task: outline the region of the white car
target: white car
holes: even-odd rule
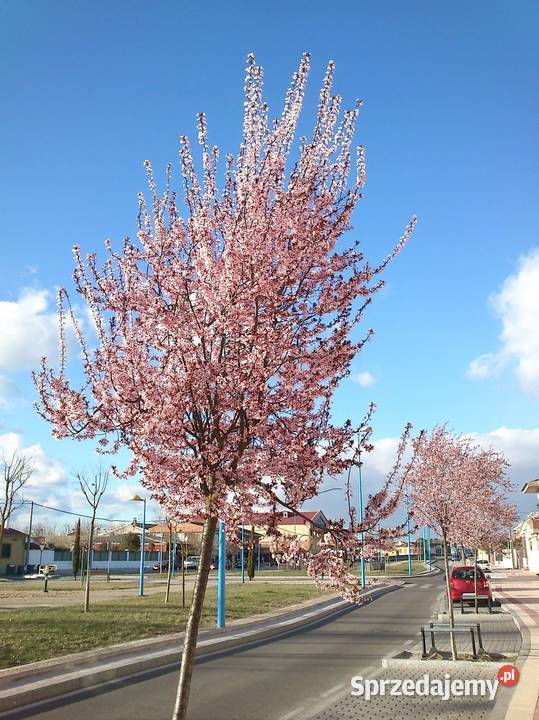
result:
[[[482,560],[477,560],[477,565],[486,573],[491,573],[491,570],[489,566],[489,561],[484,559],[480,559]]]
[[[184,562],[184,568],[187,570],[191,569],[195,570],[198,569],[199,561],[199,556],[187,556]]]

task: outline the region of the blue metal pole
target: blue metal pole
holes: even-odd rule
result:
[[[409,509],[409,505],[408,486],[406,482],[405,493],[405,501],[407,516],[407,537],[408,559],[408,576],[412,576],[412,566],[411,543],[410,515]]]
[[[220,521],[219,525],[218,542],[218,580],[217,625],[218,628],[225,628],[225,592],[226,570],[226,539],[224,522]]]
[[[429,569],[431,566],[431,528],[427,526],[427,543],[428,561]]]
[[[244,570],[244,525],[242,522],[241,531],[241,583],[245,583]]]
[[[169,558],[169,562],[173,563],[172,564],[172,572],[171,574],[173,578],[175,574],[175,573],[177,545],[176,535],[174,532],[174,537],[172,545],[172,558]]]
[[[358,454],[359,462],[358,469],[359,491],[360,518],[360,522],[363,523],[364,519],[363,496],[362,479],[361,462],[360,439],[358,432]],[[363,588],[366,586],[366,575],[365,560],[362,552],[360,560],[360,581]],[[361,541],[362,551],[364,547],[365,535],[364,530],[361,533]]]
[[[260,539],[259,539],[257,547],[257,571],[260,571],[261,555],[260,543]]]
[[[142,535],[140,565],[139,590],[139,596],[144,596],[144,560],[145,538],[146,512],[146,499],[143,499],[143,514]]]
[[[411,545],[411,538],[410,521],[408,513],[407,522],[407,537],[408,559],[408,575],[411,576],[412,574],[412,568]]]

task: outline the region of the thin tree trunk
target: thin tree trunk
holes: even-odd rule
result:
[[[449,575],[448,548],[446,534],[444,530],[442,534],[444,546],[444,564],[446,583],[446,589],[448,602],[449,624],[450,628],[454,629],[455,625],[453,605],[451,597],[451,593]],[[450,637],[451,651],[453,660],[457,660],[456,642],[455,640],[454,633],[449,633]]]
[[[476,547],[474,550],[474,598],[475,614],[478,614],[478,581],[477,574],[478,576],[477,569],[477,558],[478,552]]]
[[[80,553],[81,561],[81,567],[80,578],[81,590],[84,586],[85,576],[85,553],[83,552],[83,548],[81,548],[81,555]]]
[[[172,559],[171,555],[172,545],[172,536],[169,532],[168,551],[168,556],[167,577],[167,581],[165,597],[165,604],[169,604],[170,591],[172,572]]]
[[[215,534],[217,526],[217,520],[214,516],[205,521],[201,545],[201,553],[193,593],[192,601],[186,627],[178,686],[172,720],[186,720],[197,640],[203,604],[208,581]]]
[[[86,581],[85,589],[84,604],[84,611],[85,613],[89,612],[90,598],[90,593],[91,563],[93,540],[94,532],[95,514],[95,510],[94,510],[91,521],[90,528],[88,549],[87,556]]]
[[[3,545],[5,523],[3,519],[0,523],[0,556],[1,556]]]

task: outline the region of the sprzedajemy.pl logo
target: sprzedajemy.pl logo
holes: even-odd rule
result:
[[[519,679],[519,671],[514,665],[505,665],[499,668],[496,679],[454,678],[446,672],[442,678],[432,677],[426,672],[419,679],[405,678],[365,678],[361,675],[355,676],[351,679],[351,695],[369,700],[373,697],[379,696],[438,697],[445,701],[455,698],[470,697],[483,697],[494,700],[499,684],[510,687],[515,686]]]

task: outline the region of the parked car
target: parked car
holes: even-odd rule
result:
[[[191,569],[195,570],[198,569],[199,561],[199,556],[189,556],[185,558],[184,564],[184,568],[187,570]]]
[[[163,561],[163,562],[155,564],[151,567],[154,572],[168,572],[168,561]]]
[[[477,560],[477,565],[481,567],[481,568],[485,574],[489,574],[491,573],[491,569],[489,565],[489,561],[485,559],[480,559],[482,560]]]
[[[40,577],[51,576],[57,572],[57,566],[54,564],[47,564],[45,565],[40,565],[38,568],[38,574]]]
[[[456,566],[452,568],[450,576],[450,586],[451,598],[454,603],[460,601],[463,593],[475,593],[474,572],[474,567],[468,566]],[[489,582],[481,568],[477,566],[476,570],[477,574],[477,591],[478,595],[487,595],[492,599],[492,593]]]

